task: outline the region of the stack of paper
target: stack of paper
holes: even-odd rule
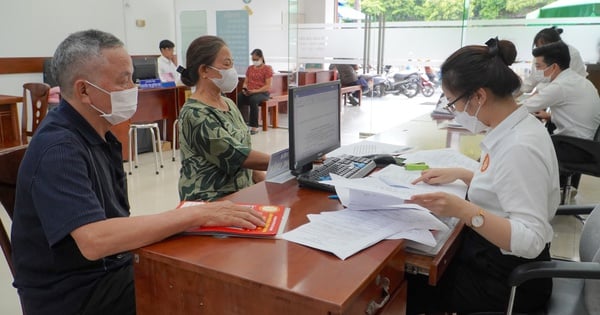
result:
[[[447,231],[456,224],[456,220],[441,220],[419,205],[405,203],[412,195],[440,191],[464,197],[468,187],[462,182],[431,186],[424,183],[410,184],[413,180],[420,176],[421,171],[407,171],[396,165],[390,165],[370,177],[355,179],[348,179],[333,175],[330,184],[334,185],[340,201],[347,209],[336,211],[325,212],[308,216],[310,222],[282,235],[283,239],[333,253],[342,260],[384,239],[407,239],[423,245],[425,250],[435,250],[441,235],[447,235]],[[451,167],[465,167],[471,169],[476,168],[478,163],[453,150],[432,150],[411,153],[406,155],[407,160],[425,162],[434,167],[446,166]],[[437,231],[437,238],[432,234],[432,230]]]

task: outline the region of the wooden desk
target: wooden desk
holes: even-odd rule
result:
[[[159,124],[161,131],[161,139],[173,142],[173,134],[172,127],[174,122],[178,115],[179,109],[185,101],[185,90],[190,88],[181,85],[177,87],[146,89],[140,89],[138,92],[138,105],[137,110],[133,117],[128,121],[112,127],[111,130],[122,144],[122,152],[124,160],[128,156],[129,148],[129,140],[128,131],[131,123],[143,123],[161,121],[164,123]]]
[[[16,146],[20,144],[20,133],[19,128],[17,104],[22,102],[22,97],[20,96],[0,95],[0,148],[11,147]]]
[[[382,287],[389,281],[390,300],[381,314],[405,314],[406,284],[404,280],[404,242],[400,240],[385,240],[343,261],[331,254],[283,240],[274,240],[239,238],[216,238],[204,236],[179,236],[135,251],[135,279],[138,314],[365,314],[369,304],[380,302],[387,295]],[[239,202],[281,204],[291,207],[291,214],[287,226],[288,230],[307,222],[306,214],[342,208],[338,201],[327,198],[327,192],[299,188],[293,179],[285,184],[260,183],[225,198]]]
[[[205,236],[178,236],[135,251],[135,279],[138,314],[314,314],[367,314],[368,305],[376,304],[389,294],[390,298],[379,314],[405,314],[407,284],[404,278],[404,270],[429,274],[431,284],[435,284],[443,273],[457,248],[462,225],[458,225],[436,258],[405,253],[403,240],[385,240],[354,255],[343,261],[329,253],[282,240],[274,240],[239,238],[216,238]],[[286,230],[291,230],[307,222],[306,214],[341,209],[339,202],[327,198],[328,192],[299,188],[295,179],[284,184],[260,183],[224,198],[235,202],[286,205],[292,209]],[[438,130],[436,122],[421,117],[393,130],[374,137],[384,138],[394,136],[397,144],[410,145],[419,138],[417,148],[426,148],[429,144],[437,148],[446,147],[446,129]],[[416,130],[415,139],[406,136],[408,129]],[[381,288],[388,280],[390,285],[387,291]],[[427,131],[434,132],[433,145]]]

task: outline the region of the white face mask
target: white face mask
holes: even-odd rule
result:
[[[468,115],[467,111],[470,99],[465,106],[465,109],[462,111],[457,111],[456,110],[454,120],[459,123],[465,128],[471,132],[477,134],[487,129],[489,127],[478,120],[477,116],[479,111],[481,107],[481,103],[479,106],[474,116]]]
[[[224,70],[215,68],[216,67],[208,66],[211,68],[219,72],[221,76],[220,80],[216,78],[211,78],[215,85],[220,88],[221,91],[225,93],[229,93],[233,91],[236,87],[238,83],[238,76],[236,71],[233,67],[229,69]]]
[[[91,103],[90,106],[103,115],[100,116],[104,118],[111,124],[115,125],[130,119],[135,113],[137,109],[138,88],[136,87],[130,89],[110,92],[86,80],[86,82],[101,91],[110,95],[112,112],[108,114],[99,109]]]
[[[257,67],[260,67],[258,66],[262,65],[262,61],[260,60],[255,60],[257,61],[253,61],[253,65]]]
[[[545,76],[544,73],[549,67],[544,68],[546,69],[534,69],[532,73],[533,78],[538,82],[541,83],[548,83],[551,81],[551,77],[549,76]]]

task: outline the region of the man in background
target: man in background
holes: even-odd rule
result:
[[[180,76],[177,70],[177,62],[176,57],[174,53],[174,49],[175,45],[172,41],[164,39],[159,43],[159,47],[161,54],[158,58],[158,73],[160,78],[162,82],[176,82],[176,84],[180,84]]]
[[[336,69],[338,73],[338,77],[340,80],[342,87],[356,85],[360,85],[364,93],[369,89],[367,81],[363,78],[358,76],[357,72],[358,68],[358,65],[346,64],[332,64],[329,69]],[[359,104],[358,99],[359,95],[358,90],[352,94],[349,94],[349,102],[355,106]]]

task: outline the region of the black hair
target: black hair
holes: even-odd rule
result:
[[[212,65],[215,61],[218,53],[226,44],[221,38],[216,36],[206,35],[197,38],[189,44],[186,54],[186,69],[180,69],[182,83],[188,86],[195,86],[199,79],[198,71],[201,65]]]
[[[176,47],[175,46],[175,45],[172,41],[165,39],[166,40],[162,40],[159,44],[159,49],[172,48]]]
[[[263,63],[267,63],[266,62],[264,58],[263,53],[261,49],[254,49],[251,53],[251,55],[255,55],[260,58],[261,58]]]
[[[441,66],[442,82],[445,88],[457,95],[464,95],[467,97],[480,88],[489,88],[495,96],[502,97],[511,96],[513,92],[520,88],[520,79],[514,71],[508,67],[514,61],[516,54],[516,50],[511,42],[506,40],[499,41],[496,37],[486,41],[486,46],[480,45],[473,45],[462,47],[451,55]]]
[[[560,34],[564,33],[562,28],[558,28],[555,26],[551,26],[553,27],[543,29],[538,32],[534,38],[533,42],[533,46],[535,47],[555,42],[562,40]],[[537,45],[539,43],[542,45]]]
[[[559,66],[562,71],[569,68],[571,58],[568,47],[564,42],[558,41],[541,46],[533,49],[532,53],[534,57],[542,57],[545,64],[549,66],[555,63]]]

